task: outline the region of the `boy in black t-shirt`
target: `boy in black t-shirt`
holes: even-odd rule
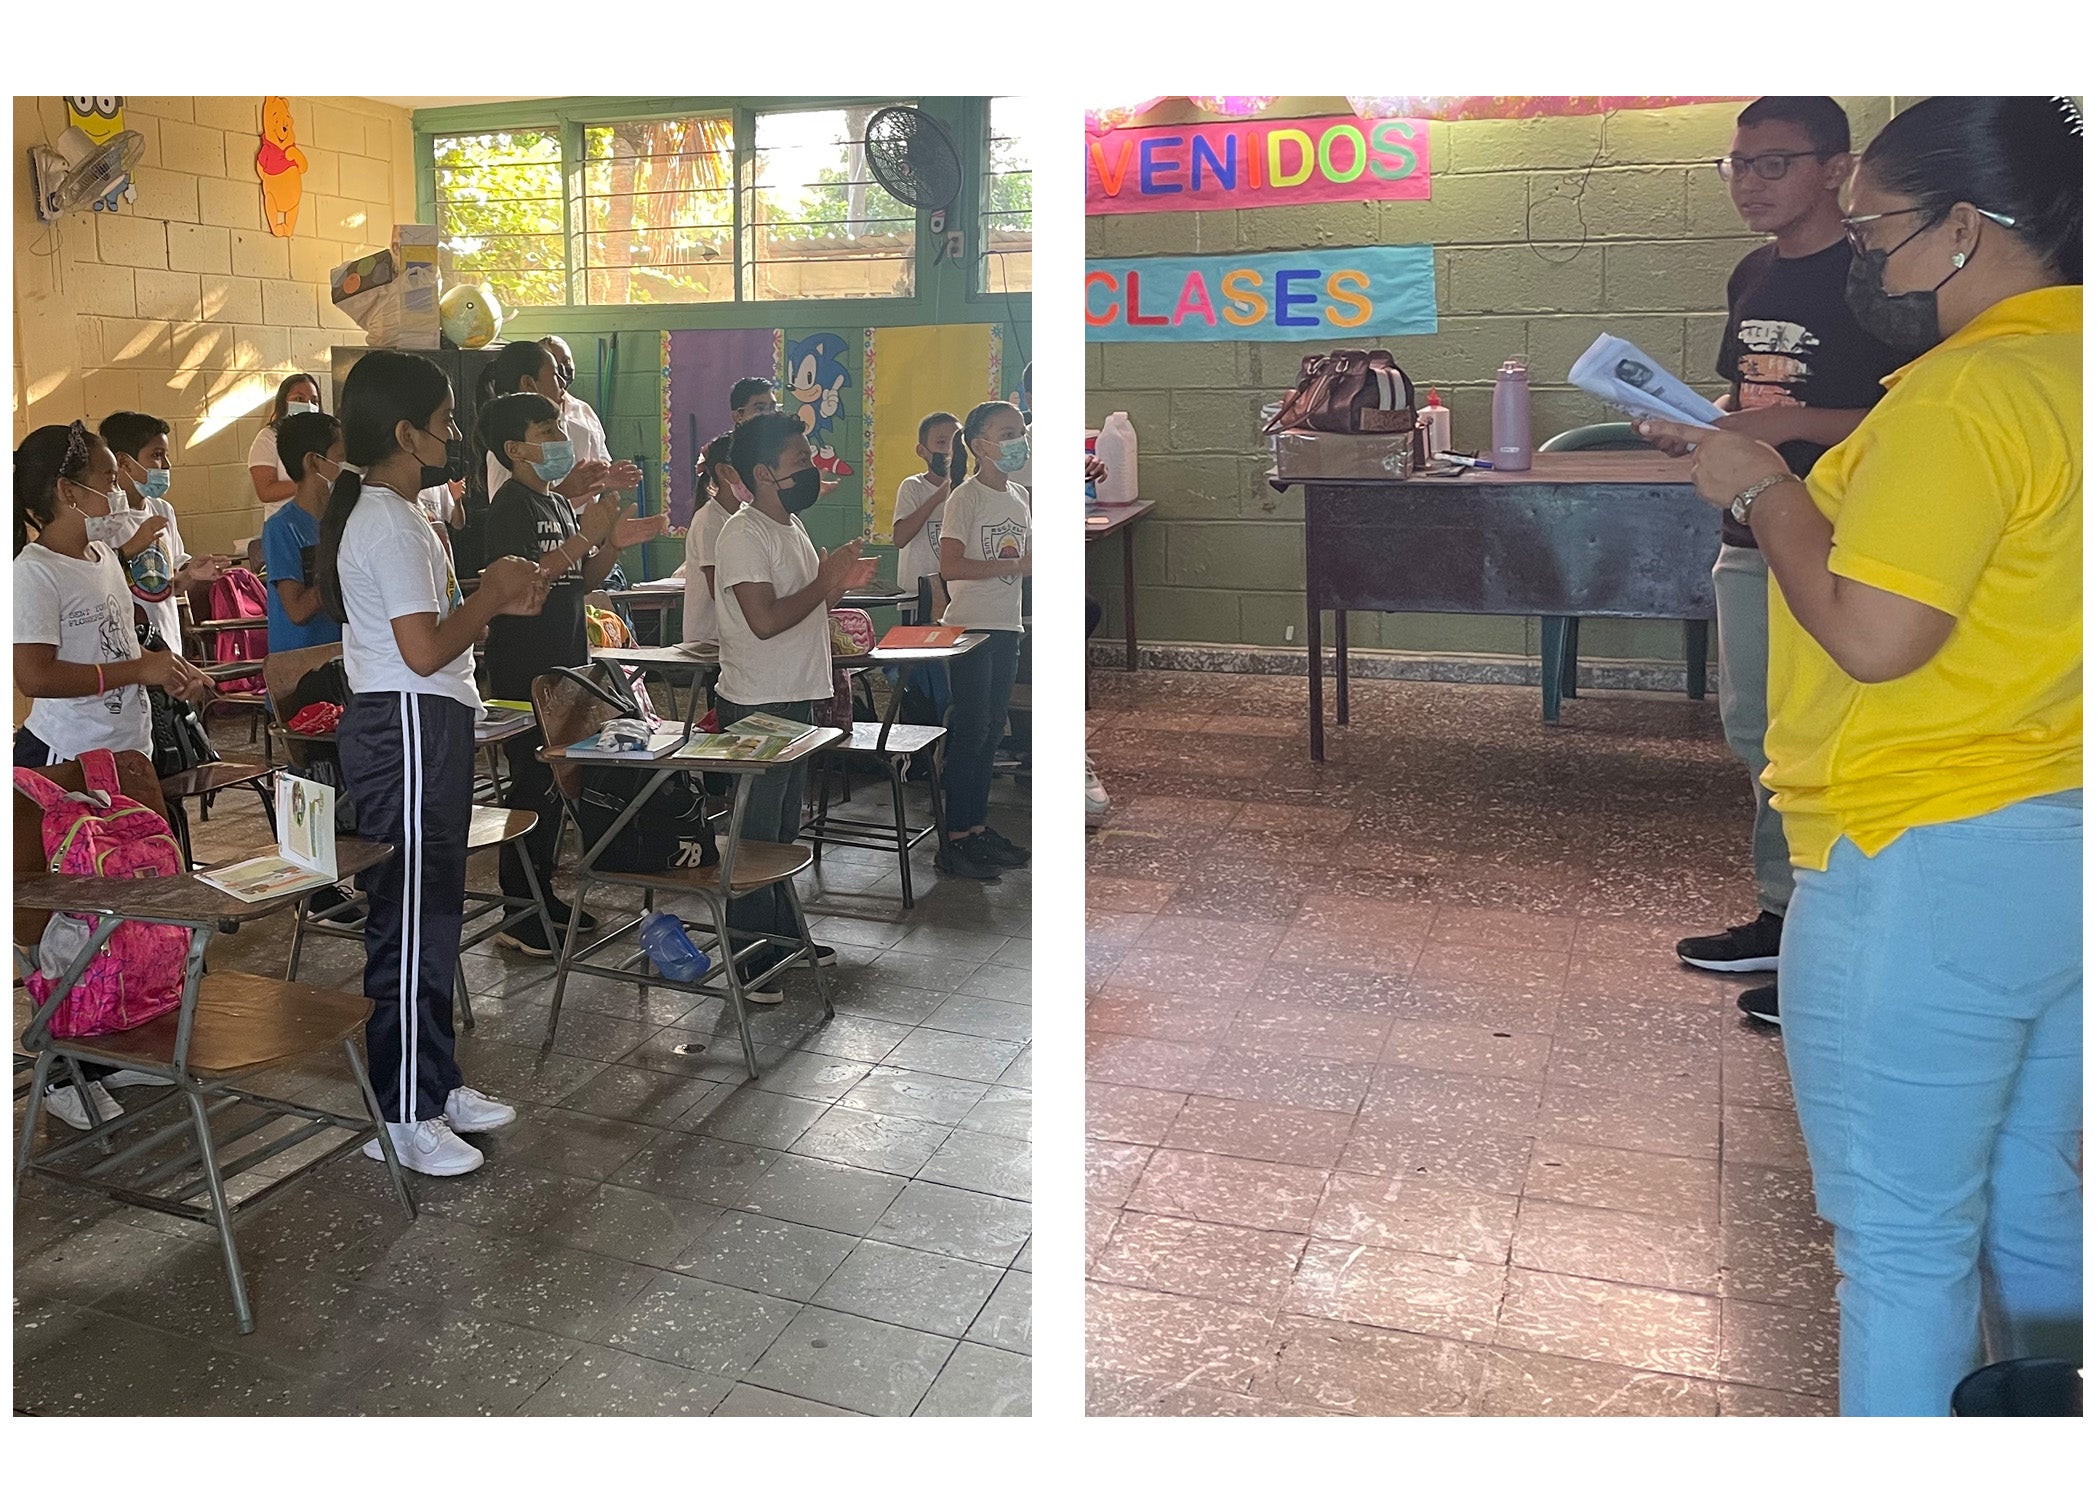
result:
[[[1844,290],[1852,259],[1839,194],[1852,168],[1849,120],[1835,100],[1821,97],[1765,97],[1741,111],[1729,155],[1718,163],[1736,209],[1749,228],[1773,237],[1739,262],[1728,283],[1729,316],[1716,371],[1732,384],[1718,425],[1776,446],[1795,474],[1805,476],[1823,452],[1850,434],[1881,394],[1880,380],[1902,361],[1863,331],[1845,305]],[[1768,650],[1768,569],[1750,529],[1723,513],[1723,545],[1714,572],[1720,666],[1720,708],[1726,740],[1751,773],[1756,800],[1753,849],[1760,912],[1753,921],[1712,936],[1688,938],[1676,945],[1682,962],[1718,972],[1777,972],[1782,925],[1794,881],[1782,824],[1763,785]],[[1738,1004],[1751,1018],[1778,1024],[1777,983],[1746,992]]]
[[[504,394],[482,409],[480,438],[510,471],[510,478],[492,495],[484,532],[491,555],[536,558],[552,583],[543,609],[535,616],[500,616],[489,624],[486,657],[490,698],[530,701],[533,680],[559,666],[584,667],[589,660],[584,597],[604,583],[623,547],[662,530],[662,517],[632,521],[616,494],[598,494],[579,510],[553,488],[574,464],[574,452],[554,403],[535,393]],[[550,768],[536,756],[542,742],[537,734],[524,734],[506,742],[511,774],[504,805],[538,813],[539,823],[524,842],[556,929],[565,928],[570,913],[550,886],[560,819]],[[551,955],[557,937],[526,921],[498,936],[499,943],[535,956]],[[530,889],[513,844],[504,844],[500,858],[504,894],[527,899]],[[579,923],[579,934],[588,934],[597,924],[587,912]]]

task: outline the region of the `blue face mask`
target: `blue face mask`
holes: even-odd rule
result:
[[[1029,439],[1025,436],[1006,440],[1001,443],[999,453],[995,461],[997,468],[1004,473],[1016,473],[1028,466],[1030,454]]]
[[[149,469],[144,471],[144,478],[138,486],[139,493],[149,499],[159,499],[165,497],[171,486],[171,471],[166,469]]]
[[[549,483],[559,483],[575,466],[574,446],[571,442],[565,440],[539,443],[542,457],[531,465],[540,478]]]

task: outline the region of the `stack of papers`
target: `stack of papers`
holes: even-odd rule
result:
[[[1638,419],[1648,417],[1712,428],[1722,413],[1719,406],[1694,391],[1631,342],[1603,333],[1575,363],[1569,375],[1571,383]]]
[[[779,758],[805,739],[822,733],[822,729],[764,714],[751,714],[727,727],[723,733],[693,736],[677,753],[678,760],[727,761],[765,761]]]

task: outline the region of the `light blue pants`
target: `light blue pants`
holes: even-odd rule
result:
[[[1834,1226],[1841,1317],[1840,1408],[1844,1415],[1947,1415],[1954,1385],[1985,1362],[2034,1355],[2078,1356],[2082,1321],[2080,1144],[2082,1079],[2081,793],[2024,802],[1970,821],[1912,830],[1871,860],[1849,839],[1838,844],[1824,872],[1800,869],[1783,939],[1784,1043],[1822,1216]]]
[[[1769,566],[1760,550],[1723,544],[1712,573],[1717,612],[1716,629],[1719,663],[1719,713],[1727,744],[1749,772],[1754,800],[1752,853],[1757,897],[1761,910],[1783,917],[1788,913],[1795,880],[1781,816],[1771,805],[1771,794],[1760,779],[1767,762],[1764,746],[1767,723],[1769,636]]]

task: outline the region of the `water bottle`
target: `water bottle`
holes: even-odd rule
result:
[[[1512,358],[1499,368],[1493,394],[1491,423],[1494,467],[1496,471],[1525,471],[1530,469],[1532,459],[1531,412],[1528,372],[1522,361]]]
[[[708,972],[710,961],[707,955],[697,949],[680,919],[670,913],[658,911],[644,919],[640,932],[640,947],[662,975],[686,983],[697,982]]]

